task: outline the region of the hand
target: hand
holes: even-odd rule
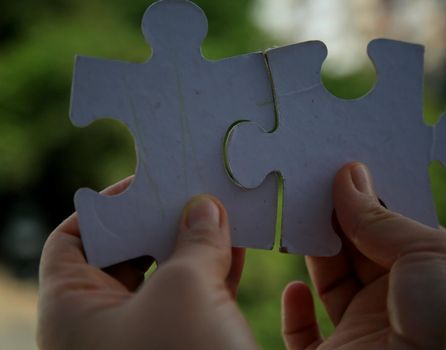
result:
[[[358,162],[346,166],[337,174],[334,184],[334,203],[344,242],[343,248],[338,256],[327,258],[308,257],[306,261],[314,285],[335,327],[334,333],[323,342],[319,333],[311,293],[307,286],[299,282],[292,283],[286,289],[283,296],[283,334],[288,349],[362,349],[445,349],[446,343],[446,230],[431,228],[392,212],[381,206],[373,190],[367,168]]]
[[[256,347],[250,331],[234,300],[243,265],[244,250],[238,249],[231,250],[228,219],[225,209],[219,201],[209,196],[199,196],[189,202],[183,214],[175,250],[170,259],[159,267],[149,279],[141,285],[145,272],[152,263],[152,259],[138,259],[101,270],[87,264],[83,254],[76,214],[68,218],[49,236],[43,251],[40,270],[39,311],[37,340],[40,348],[45,350],[62,349],[251,349]],[[104,191],[110,195],[120,193],[130,184],[130,178]]]

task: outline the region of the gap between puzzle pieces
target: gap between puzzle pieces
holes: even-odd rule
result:
[[[199,193],[210,193],[220,198],[226,207],[231,221],[232,243],[237,246],[271,249],[274,243],[277,190],[274,176],[270,176],[260,190],[247,191],[235,186],[226,173],[222,147],[227,130],[235,120],[253,119],[267,130],[272,130],[276,121],[268,71],[262,53],[254,53],[216,61],[208,61],[201,56],[200,46],[207,33],[207,20],[202,10],[191,2],[179,0],[166,0],[153,4],[143,16],[142,32],[154,51],[150,60],[141,64],[82,57],[76,59],[72,90],[71,119],[76,126],[84,126],[100,118],[107,117],[120,121],[127,126],[135,140],[137,159],[137,167],[134,181],[124,193],[113,197],[103,196],[89,189],[80,189],[75,196],[75,207],[79,214],[80,229],[87,258],[91,264],[102,267],[144,255],[151,255],[158,261],[165,261],[172,251],[182,208],[189,198]]]
[[[266,132],[253,122],[242,122],[235,125],[228,134],[227,147],[227,164],[231,175],[240,186],[249,189],[258,187],[266,175],[272,172],[280,173],[284,182],[281,248],[291,252],[308,255],[330,255],[337,243],[333,236],[331,187],[334,175],[343,164],[357,160],[365,162],[373,174],[377,193],[389,208],[436,228],[438,223],[430,186],[428,167],[432,160],[446,161],[446,118],[442,118],[435,127],[429,127],[423,122],[422,111],[423,63],[423,46],[378,38],[369,44],[368,52],[377,72],[377,79],[374,87],[366,96],[352,100],[343,100],[332,95],[323,85],[320,75],[322,65],[327,55],[327,50],[323,42],[315,41],[298,44],[267,51],[266,55],[272,79],[278,116],[278,128],[271,133]]]
[[[323,61],[321,44],[309,43],[273,50],[267,54],[271,70],[277,106],[274,101],[268,67],[263,53],[254,53],[211,62],[203,58],[199,49],[207,31],[207,19],[199,7],[186,0],[164,0],[151,5],[144,15],[142,29],[147,42],[151,43],[153,54],[148,62],[140,64],[83,57],[77,57],[74,71],[70,117],[75,125],[84,126],[100,118],[109,117],[123,122],[134,136],[137,154],[137,168],[134,181],[126,191],[118,196],[106,197],[88,189],[81,189],[74,195],[86,257],[91,264],[102,267],[148,254],[160,261],[167,259],[173,248],[182,206],[192,195],[205,192],[217,195],[226,206],[231,221],[233,246],[269,249],[273,247],[275,235],[277,192],[275,177],[266,175],[272,171],[280,171],[285,180],[282,244],[289,252],[314,255],[334,255],[340,249],[340,241],[325,220],[319,226],[327,230],[316,232],[316,228],[303,229],[301,220],[312,222],[315,215],[304,217],[308,210],[301,196],[290,200],[290,184],[298,180],[310,185],[300,190],[309,193],[322,180],[317,176],[311,181],[317,168],[314,161],[312,172],[305,167],[296,173],[296,180],[291,180],[283,167],[270,167],[281,159],[291,161],[290,155],[309,151],[316,143],[315,133],[328,127],[320,124],[306,136],[296,132],[297,145],[292,142],[293,137],[287,136],[288,144],[283,153],[277,153],[282,142],[277,133],[283,132],[288,117],[282,108],[289,104],[299,116],[312,115],[314,108],[322,108],[321,117],[330,111],[342,114],[343,107],[332,97],[319,101],[330,105],[310,106],[291,105],[292,89],[309,89],[297,95],[304,96],[318,90],[320,82],[318,64]],[[234,185],[226,172],[222,147],[229,127],[241,119],[254,121],[256,126],[249,123],[240,124],[233,128],[227,141],[230,170],[240,184],[253,185],[252,181],[244,182],[246,174],[253,176],[261,186],[254,190],[246,190]],[[258,149],[250,147],[249,142],[264,147],[264,136],[275,138],[276,144],[261,159]],[[307,204],[324,218],[331,217],[331,202],[329,198],[325,207],[317,206],[317,200]],[[430,153],[444,156],[444,127],[436,132],[439,141]],[[280,117],[279,128],[273,134],[263,134],[258,130],[273,130],[276,122],[276,106]],[[422,55],[417,55],[416,79],[422,79]],[[295,47],[302,52],[306,67],[294,60]],[[434,223],[433,202],[426,209]],[[345,127],[345,122],[330,126],[334,131]],[[326,200],[326,195],[316,188],[320,200]],[[426,203],[431,192],[423,192],[423,199]],[[234,148],[241,151],[234,162]],[[326,147],[327,154],[336,154],[335,150]],[[288,225],[294,216],[298,225]],[[419,173],[419,181],[423,180],[423,190],[425,177]],[[412,92],[405,102],[412,103]],[[320,141],[330,146],[330,139]],[[404,163],[406,172],[413,169]],[[301,50],[308,44],[309,51]],[[281,65],[280,60],[285,61],[286,67]],[[421,54],[421,47],[415,46]]]

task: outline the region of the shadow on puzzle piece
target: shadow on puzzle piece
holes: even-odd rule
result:
[[[75,207],[79,214],[80,229],[87,258],[92,265],[103,267],[147,254],[162,262],[172,252],[182,207],[191,196],[204,192],[213,194],[220,198],[228,210],[231,220],[233,245],[238,246],[271,249],[274,243],[275,209],[277,200],[276,179],[271,175],[258,191],[246,191],[234,185],[226,172],[223,157],[223,145],[226,132],[234,121],[242,119],[253,119],[266,130],[272,130],[276,121],[268,70],[262,53],[255,53],[217,61],[208,61],[202,57],[200,48],[207,31],[207,20],[201,9],[189,1],[167,0],[153,4],[145,13],[142,25],[144,36],[153,48],[153,55],[148,62],[141,64],[77,57],[73,82],[70,118],[76,126],[84,126],[100,118],[107,117],[118,120],[126,125],[134,137],[137,151],[137,169],[134,181],[125,193],[109,198],[89,189],[80,189],[75,196]]]
[[[334,234],[331,223],[332,208],[331,189],[334,175],[344,163],[359,160],[367,163],[373,174],[377,192],[389,208],[431,226],[438,226],[428,175],[428,165],[433,160],[440,160],[446,165],[446,118],[442,118],[434,129],[425,125],[422,116],[423,46],[382,39],[369,43],[368,52],[377,69],[377,80],[373,89],[364,97],[354,100],[339,99],[326,90],[321,81],[320,71],[327,54],[325,44],[316,41],[298,44],[271,50],[266,54],[273,81],[279,125],[273,133],[267,133],[253,122],[241,122],[231,129],[227,143],[229,170],[234,179],[244,188],[257,188],[268,173],[278,172],[282,175],[284,184],[282,230],[281,246],[283,250],[306,255],[333,255],[341,248],[339,238]]]

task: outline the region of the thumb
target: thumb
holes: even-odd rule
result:
[[[176,246],[170,262],[174,262],[184,264],[208,276],[212,276],[222,280],[226,278],[229,272],[231,263],[231,248],[228,217],[225,208],[219,200],[209,195],[201,195],[191,199],[184,209],[180,225],[180,231],[177,237]]]
[[[349,238],[359,251],[370,259],[384,267],[390,268],[396,259],[404,255],[420,251],[435,251],[444,244],[443,238],[440,231],[424,225],[387,209],[381,205],[374,191],[370,174],[366,166],[356,162],[344,166],[335,177],[333,193],[334,197],[334,204],[338,220],[345,234]]]
[[[294,350],[316,348],[322,341],[319,331],[319,327],[317,323],[313,298],[309,287],[303,283],[298,281],[289,284],[285,289],[282,296],[282,333],[284,341],[288,350]]]

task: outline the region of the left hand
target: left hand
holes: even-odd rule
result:
[[[136,259],[102,270],[89,265],[84,257],[76,213],[69,217],[50,235],[45,245],[41,260],[40,277],[38,329],[37,339],[39,347],[46,350],[59,349],[249,349],[256,348],[252,333],[234,301],[243,265],[244,253],[243,249],[231,249],[228,218],[223,205],[213,197],[203,195],[195,198],[187,205],[182,217],[175,250],[170,259],[160,266],[148,280],[142,284],[145,272],[154,261],[149,258]],[[122,192],[132,180],[128,178],[108,189],[103,193],[110,195]]]

